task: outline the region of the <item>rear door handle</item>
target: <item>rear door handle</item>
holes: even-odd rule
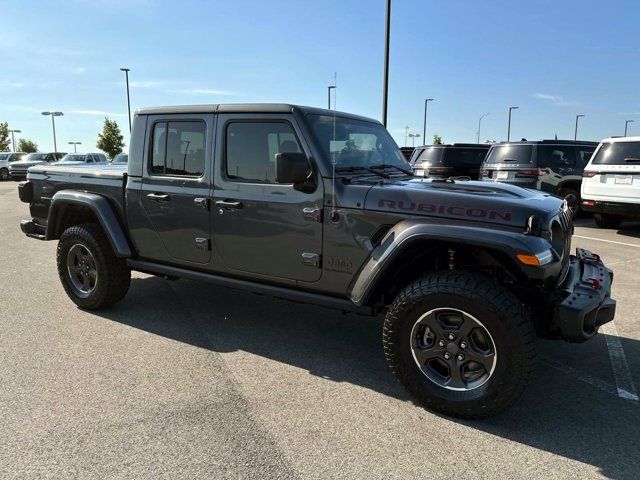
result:
[[[147,194],[147,198],[153,201],[160,202],[166,202],[170,201],[170,197],[168,194],[164,194],[150,193],[151,194]]]
[[[219,200],[215,202],[216,207],[224,209],[241,209],[242,207],[242,203],[238,201],[224,200]]]

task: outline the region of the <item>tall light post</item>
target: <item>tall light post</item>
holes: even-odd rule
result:
[[[129,78],[128,74],[130,70],[129,68],[123,68],[125,67],[119,69],[124,72],[125,72],[127,97],[128,111],[129,123],[130,131],[131,133],[131,116],[130,99],[129,82]]]
[[[412,147],[415,147],[415,139],[420,137],[421,135],[417,133],[411,133],[407,136],[410,138],[412,138]]]
[[[584,117],[585,117],[585,114],[579,114],[577,115],[576,116],[575,122],[574,141],[578,140],[577,139],[577,135],[579,118]]]
[[[52,111],[48,111],[46,112],[42,112],[43,117],[44,116],[51,116],[52,122],[53,135],[54,145],[54,151],[57,158],[57,145],[56,140],[55,121],[55,117],[58,116],[63,116],[63,112],[56,111],[50,112]]]
[[[428,98],[426,99],[425,100],[424,112],[423,133],[423,138],[426,145],[427,131],[427,118],[428,102],[435,100],[432,98]]]
[[[626,120],[625,123],[624,137],[626,137],[627,136],[628,126],[629,123],[633,123],[635,121],[633,120]]]
[[[491,113],[484,113],[479,117],[477,133],[476,138],[477,139],[476,143],[480,144],[480,139],[481,125],[482,119],[486,116],[490,114]]]
[[[409,132],[409,126],[406,126],[405,129],[405,141],[404,146],[407,147],[408,138]]]
[[[511,141],[510,140],[511,122],[512,110],[518,109],[520,107],[515,106],[511,106],[510,108],[509,106],[508,125],[508,133],[507,142]]]
[[[386,0],[386,12],[385,35],[384,67],[383,86],[383,94],[382,117],[382,122],[385,127],[387,126],[388,95],[389,65],[390,34],[391,0]]]
[[[21,133],[21,130],[9,130],[10,134],[11,132],[12,140],[12,144],[13,152],[16,152],[15,138],[14,135],[16,133]]]
[[[336,88],[336,85],[331,85],[327,87],[328,93],[328,109],[331,109],[331,90]]]
[[[81,145],[81,142],[69,142],[67,143],[74,146],[74,153],[78,153],[77,152],[76,146],[78,145]]]

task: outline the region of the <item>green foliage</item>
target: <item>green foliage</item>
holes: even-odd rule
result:
[[[443,143],[442,140],[441,136],[437,134],[435,134],[433,138],[433,144],[436,145],[440,145]]]
[[[23,138],[21,138],[18,143],[18,146],[17,151],[23,152],[26,153],[33,153],[38,151],[38,147],[37,143],[29,139]]]
[[[99,134],[96,146],[107,154],[111,159],[123,151],[125,146],[122,134],[116,122],[105,117],[102,133]]]
[[[0,125],[0,152],[10,151],[10,145],[11,143],[9,135],[9,127],[7,122],[2,122]]]

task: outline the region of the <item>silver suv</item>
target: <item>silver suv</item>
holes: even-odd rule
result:
[[[22,160],[26,153],[20,152],[0,152],[0,181],[9,180],[10,177],[9,168],[10,163],[13,162]]]

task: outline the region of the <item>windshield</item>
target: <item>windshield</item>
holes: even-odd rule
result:
[[[489,164],[500,163],[513,164],[532,163],[532,145],[500,145],[491,147],[486,159],[485,163]]]
[[[606,164],[610,165],[615,164],[619,165],[634,164],[640,164],[640,142],[612,142],[610,143],[603,143],[600,149],[598,150],[593,159],[593,164]]]
[[[386,129],[381,125],[376,123],[341,117],[335,117],[335,128],[334,124],[334,117],[329,115],[309,115],[310,124],[325,157],[335,163],[335,168],[364,167],[372,167],[385,164],[407,169],[408,165],[396,143]]]
[[[128,155],[122,153],[117,155],[113,158],[112,163],[127,163],[128,161]]]
[[[0,153],[0,161],[6,160],[8,158],[9,154],[4,153]]]
[[[28,155],[27,156],[25,160],[28,161],[44,161],[46,156],[46,154],[42,153],[32,153]]]
[[[60,161],[60,163],[73,162],[84,162],[84,155],[68,154],[67,153]]]

